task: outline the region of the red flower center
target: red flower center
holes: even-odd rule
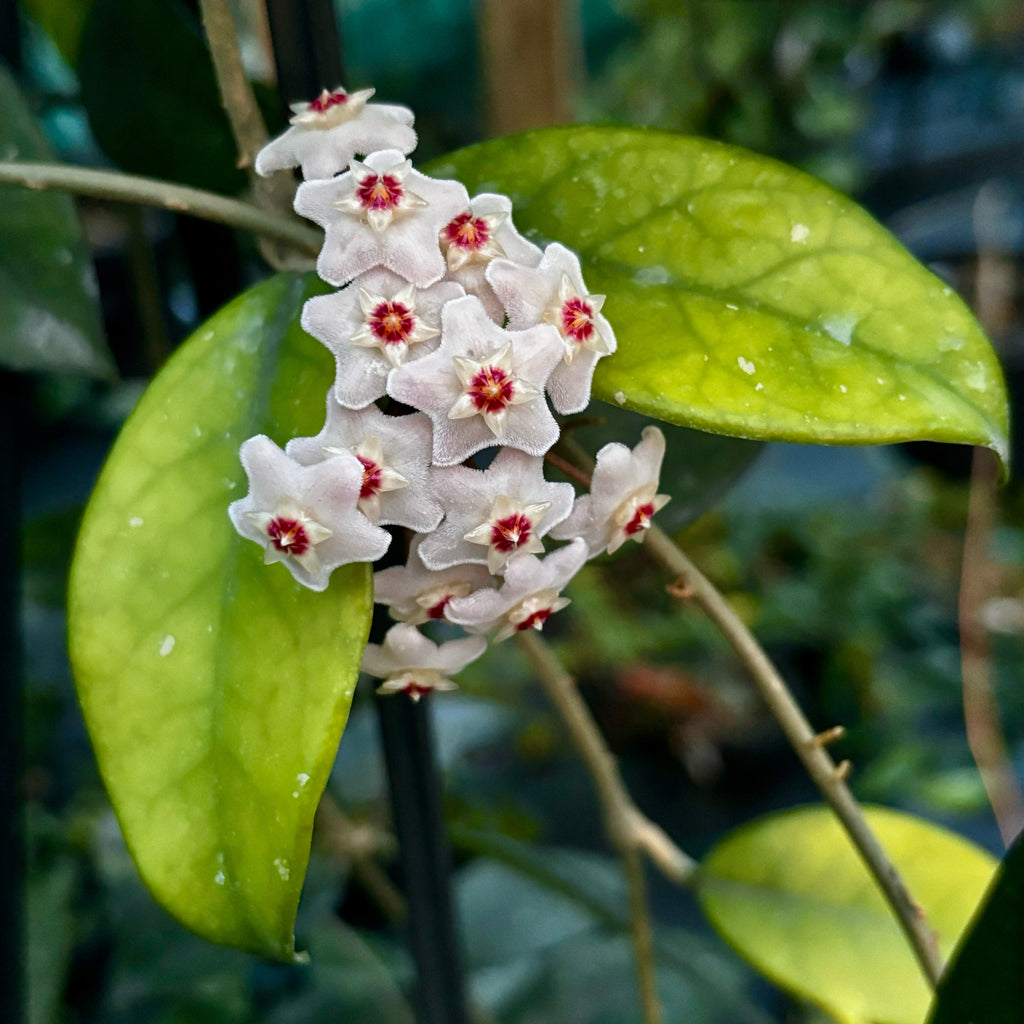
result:
[[[444,229],[444,236],[448,243],[469,251],[478,251],[490,240],[490,230],[485,220],[480,217],[475,217],[470,211],[456,216]]]
[[[296,556],[301,556],[310,548],[310,542],[303,524],[298,520],[288,517],[276,516],[267,524],[266,531],[274,546],[278,551]]]
[[[452,595],[447,593],[440,601],[425,610],[430,620],[440,620],[444,618],[447,606],[451,599]]]
[[[369,210],[392,210],[398,207],[404,195],[404,191],[401,181],[392,174],[371,174],[363,178],[356,187],[356,197],[363,208]]]
[[[468,386],[467,391],[478,411],[484,413],[499,413],[506,409],[512,401],[515,394],[514,378],[509,372],[498,366],[484,366],[474,375]]]
[[[310,103],[309,108],[316,113],[322,114],[333,107],[346,103],[348,98],[347,93],[340,91],[319,96]]]
[[[363,473],[360,498],[367,498],[376,496],[380,492],[382,477],[382,467],[366,457],[357,454],[357,458],[363,467]]]
[[[394,344],[406,342],[415,327],[415,318],[411,311],[401,302],[385,301],[375,307],[367,321],[370,328],[375,337],[385,344]]]
[[[415,681],[411,681],[404,687],[403,692],[407,694],[411,699],[418,700],[423,696],[432,692],[432,687],[428,686],[424,686]]]
[[[551,608],[539,610],[533,613],[516,625],[516,630],[521,631],[542,626],[551,615]]]
[[[649,502],[638,506],[635,511],[631,519],[627,522],[623,528],[624,533],[628,536],[632,536],[648,528],[655,510],[653,504]]]
[[[527,542],[531,536],[532,526],[530,519],[521,513],[513,513],[494,522],[491,529],[491,545],[500,552],[505,553],[515,550],[522,544]]]
[[[580,297],[573,297],[563,303],[561,314],[562,332],[564,336],[577,343],[587,342],[594,332],[592,307]]]

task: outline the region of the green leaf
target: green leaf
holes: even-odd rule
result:
[[[58,192],[36,192],[17,186],[0,186],[0,308],[3,312],[3,329],[0,333],[0,364],[13,370],[76,373],[99,377],[113,377],[114,365],[105,343],[97,303],[97,285],[72,200]],[[0,160],[53,161],[54,153],[30,113],[11,75],[0,65]]]
[[[780,986],[811,1001],[845,1024],[920,1024],[928,1009],[930,992],[899,927],[874,882],[829,810],[812,806],[768,816],[733,833],[716,846],[702,864],[697,894],[712,924],[739,953]],[[955,834],[911,816],[882,808],[865,808],[867,820],[937,934],[942,956],[948,957],[991,878],[996,863],[989,854]]]
[[[83,101],[96,139],[106,154],[124,170],[225,193],[239,191],[246,179],[236,166],[237,152],[220,98],[210,56],[197,19],[177,0],[94,0],[82,33],[78,68]]]
[[[1007,399],[998,360],[966,306],[852,201],[798,170],[741,149],[709,141],[635,128],[572,127],[547,129],[472,146],[432,165],[431,173],[461,178],[470,189],[510,194],[518,227],[578,251],[589,289],[609,295],[605,311],[617,333],[619,352],[598,364],[594,395],[670,422],[742,437],[818,443],[877,443],[921,439],[988,445],[1007,460]]]
[[[284,959],[293,958],[293,921],[308,857],[312,819],[346,721],[372,606],[371,572],[365,563],[341,568],[321,595],[300,587],[282,565],[264,566],[260,547],[237,536],[227,517],[227,505],[247,488],[236,450],[246,437],[264,431],[280,444],[297,434],[314,434],[322,424],[324,396],[334,376],[331,356],[297,326],[310,280],[281,274],[248,291],[201,327],[155,379],[121,433],[86,512],[71,574],[69,601],[70,652],[82,706],[105,782],[139,871],[156,898],[186,925],[210,940]]]
[[[1024,1017],[1024,990],[1021,985],[1021,965],[1024,961],[1024,841],[1018,839],[1007,854],[955,958],[943,977],[929,1024],[1018,1024]]]
[[[50,37],[66,62],[72,67],[76,66],[81,34],[87,16],[94,0],[22,0],[22,4],[26,12]]]

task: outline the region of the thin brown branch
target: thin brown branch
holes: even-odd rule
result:
[[[551,450],[545,453],[544,459],[565,475],[568,479],[572,480],[589,489],[590,483],[590,475],[581,470],[555,451]]]
[[[238,167],[248,170],[256,205],[268,211],[287,216],[292,210],[295,188],[291,175],[277,174],[264,179],[254,173],[255,156],[268,140],[268,133],[243,64],[237,36],[237,28],[227,0],[199,0],[204,30],[208,41],[222,103],[228,117],[238,150]],[[286,266],[288,260],[265,245],[262,253],[273,266]]]
[[[679,886],[692,883],[697,867],[695,861],[679,848],[664,831],[637,808],[623,783],[616,762],[572,679],[543,638],[534,631],[523,631],[516,636],[519,644],[560,715],[594,783],[613,840],[618,848],[623,845],[641,850],[668,879]]]
[[[403,924],[408,915],[408,907],[404,898],[375,859],[382,846],[380,830],[360,826],[346,815],[329,793],[324,793],[316,813],[316,822],[320,840],[331,853],[349,862],[354,875],[389,920]]]
[[[836,764],[807,720],[782,678],[753,635],[721,594],[665,533],[652,525],[643,546],[673,577],[681,580],[694,602],[698,604],[728,641],[748,671],[761,697],[777,721],[808,773],[831,808],[881,890],[903,930],[929,984],[934,988],[944,969],[934,934],[929,927],[920,906],[913,900],[895,866],[889,859],[865,819],[845,780],[848,769]]]
[[[990,593],[989,549],[993,530],[998,468],[995,456],[985,448],[974,448],[967,524],[965,533],[959,603],[959,618],[964,715],[967,738],[1005,844],[1009,846],[1024,826],[1024,799],[1007,748],[992,680],[990,639],[982,619],[982,608]]]
[[[295,219],[259,209],[252,204],[158,179],[124,174],[120,172],[44,163],[0,162],[0,184],[15,184],[36,190],[57,189],[92,197],[153,206],[238,228],[284,244],[305,255],[315,257],[322,245],[323,237],[320,231]]]
[[[646,854],[667,877],[683,886],[692,880],[697,866],[659,827],[644,816],[634,804],[622,780],[616,763],[575,684],[544,640],[532,630],[518,634],[518,642],[560,715],[594,783],[610,839],[620,858],[629,893],[631,933],[636,963],[638,985],[645,1024],[658,1024],[662,1017],[655,976],[652,928],[648,911],[642,854]]]
[[[236,26],[227,0],[199,0],[202,22],[209,46],[223,106],[228,116],[239,152],[238,167],[249,170],[253,167],[256,154],[268,140],[268,134],[251,86],[246,75],[238,44]]]
[[[657,989],[653,930],[648,910],[643,858],[636,847],[624,844],[620,852],[623,871],[627,883],[631,928],[631,937],[635,959],[638,990],[644,1024],[659,1024],[663,1019],[663,1012]]]

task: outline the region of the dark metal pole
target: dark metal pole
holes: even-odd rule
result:
[[[402,694],[376,700],[387,768],[393,816],[400,849],[400,862],[409,908],[409,939],[417,970],[416,1006],[419,1024],[469,1024],[450,888],[450,856],[441,797],[441,784],[434,751],[429,715],[430,697],[415,703]],[[345,85],[343,52],[331,0],[268,0],[267,6],[282,103],[311,100],[324,88]],[[371,632],[371,641],[380,643],[389,625],[380,607]],[[404,546],[396,533],[390,551],[397,565]]]
[[[286,105],[292,102],[312,100],[323,89],[332,89],[344,84],[344,62],[340,35],[331,0],[268,0],[267,8],[281,99]]]
[[[0,1020],[18,1024],[24,1019],[25,997],[26,935],[23,906],[25,870],[20,794],[23,713],[22,708],[19,588],[18,580],[20,533],[20,469],[17,439],[19,411],[23,409],[24,381],[4,371],[0,376],[0,492],[4,495],[6,507],[6,527],[0,549],[0,728],[0,880],[0,929],[7,938],[5,955],[0,958]]]
[[[450,891],[450,857],[430,720],[430,695],[415,703],[403,694],[381,697],[376,700],[389,778],[393,817],[399,843],[403,879],[410,910],[409,921],[410,943],[417,968],[417,1016],[419,1024],[469,1024]]]

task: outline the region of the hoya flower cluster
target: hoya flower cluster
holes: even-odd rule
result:
[[[283,451],[265,435],[246,440],[240,452],[251,490],[228,510],[237,531],[263,546],[267,562],[282,562],[300,583],[317,591],[327,587],[331,570],[349,562],[378,560],[392,541],[387,525],[410,530],[407,562],[375,573],[375,595],[397,621],[380,645],[367,645],[362,670],[383,680],[380,691],[420,694],[453,687],[450,677],[485,651],[488,635],[496,642],[543,623],[569,602],[561,593],[586,560],[643,535],[653,515],[669,498],[656,492],[665,438],[650,426],[634,450],[612,443],[599,452],[590,493],[577,498],[572,484],[545,480],[544,457],[560,436],[556,416],[581,412],[589,403],[591,379],[597,360],[615,350],[615,335],[601,311],[605,296],[588,293],[576,254],[554,242],[543,251],[516,231],[509,198],[492,193],[471,197],[461,183],[421,175],[407,157],[416,144],[412,113],[403,107],[371,104],[372,89],[350,94],[338,89],[295,107],[292,127],[258,154],[259,173],[302,167],[294,208],[326,230],[317,272],[339,291],[307,301],[301,325],[334,354],[338,375],[327,397],[325,426],[316,437],[292,439]],[[436,645],[419,630],[432,620],[461,626],[470,636]]]

